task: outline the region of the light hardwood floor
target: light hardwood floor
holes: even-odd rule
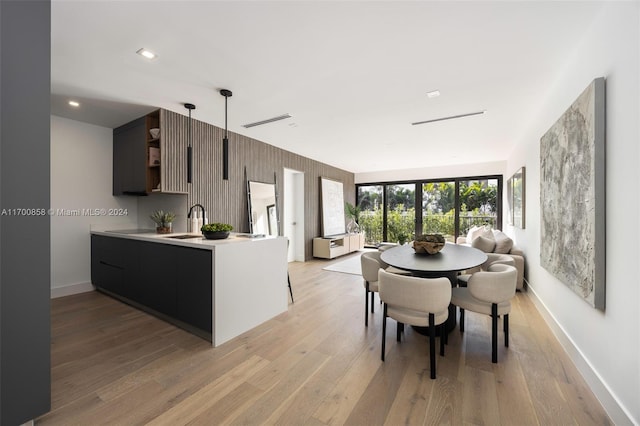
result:
[[[429,379],[428,340],[408,327],[401,343],[395,343],[395,321],[388,322],[386,363],[380,362],[381,308],[377,301],[367,329],[364,325],[364,290],[360,276],[321,270],[332,261],[317,260],[289,265],[295,300],[285,313],[215,349],[199,338],[95,291],[52,300],[52,411],[36,420],[37,425],[131,425],[140,424],[169,425],[195,424],[360,425],[443,424],[466,425],[604,425],[612,423],[525,293],[517,293],[510,319],[510,348],[505,348],[500,337],[498,365],[490,362],[490,318],[468,312],[465,332],[452,331],[444,357],[437,357],[437,380]]]

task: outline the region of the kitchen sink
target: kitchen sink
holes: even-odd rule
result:
[[[186,239],[203,238],[203,236],[202,235],[198,235],[187,234],[183,235],[178,235],[168,236],[164,238],[181,239]]]

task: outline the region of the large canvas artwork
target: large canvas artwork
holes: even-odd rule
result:
[[[321,194],[322,216],[322,221],[323,237],[328,237],[338,235],[345,234],[346,230],[344,208],[343,183],[338,181],[321,177]]]
[[[552,127],[542,136],[540,149],[541,161],[540,179],[541,215],[541,265],[595,308],[605,310],[605,202],[604,198],[605,170],[604,124],[605,90],[604,77],[594,80]]]

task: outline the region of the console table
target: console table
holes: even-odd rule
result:
[[[338,256],[344,255],[364,248],[364,233],[358,233],[354,234],[347,234],[324,238],[322,237],[313,238],[313,256],[319,258],[332,259]]]

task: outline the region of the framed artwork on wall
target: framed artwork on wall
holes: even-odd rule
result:
[[[344,200],[343,183],[332,179],[321,177],[321,195],[322,217],[322,237],[328,237],[345,234],[346,230],[344,208]]]
[[[604,311],[605,305],[605,83],[604,78],[596,78],[583,92],[569,108],[541,138],[540,153],[540,194],[541,216],[540,254],[541,265],[593,307]]]

